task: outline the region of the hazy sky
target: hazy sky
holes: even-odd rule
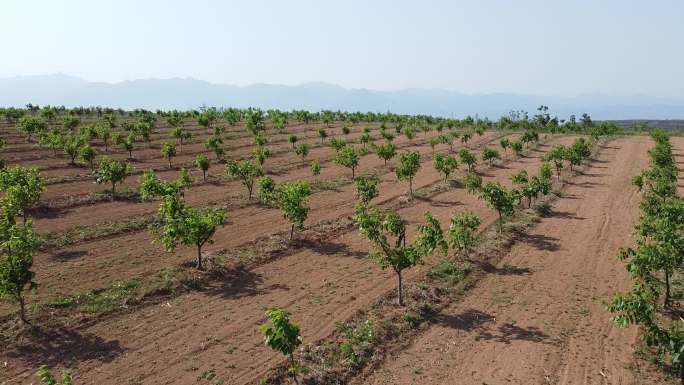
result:
[[[0,7],[0,34],[3,44],[0,60],[0,77],[61,72],[95,81],[116,81],[152,77],[192,77],[220,83],[244,85],[254,83],[297,84],[312,81],[326,81],[347,87],[389,90],[412,87],[441,88],[471,93],[509,92],[546,95],[573,95],[596,92],[622,95],[643,94],[684,99],[684,0],[600,0],[400,1],[396,0],[378,1],[289,1],[73,0],[2,0]]]

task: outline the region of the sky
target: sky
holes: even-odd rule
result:
[[[243,85],[262,83],[294,85],[314,81],[329,82],[349,88],[392,90],[408,88],[437,88],[470,93],[506,93],[565,96],[598,93],[613,95],[647,95],[684,100],[684,0],[553,0],[408,1],[400,0],[289,1],[131,0],[3,0],[0,9],[0,35],[4,41],[0,61],[0,77],[63,73],[94,81],[116,82],[144,78],[191,77],[217,83]]]

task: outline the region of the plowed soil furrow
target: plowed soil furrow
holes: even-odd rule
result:
[[[301,326],[306,340],[310,341],[326,337],[332,332],[335,322],[346,318],[395,287],[395,277],[367,260],[368,245],[354,229],[333,238],[240,274],[231,282],[226,282],[210,290],[182,295],[160,306],[147,307],[130,314],[116,316],[89,327],[74,331],[71,340],[90,341],[73,346],[67,343],[60,347],[61,360],[46,356],[44,351],[19,354],[8,352],[9,370],[15,378],[25,378],[28,364],[52,358],[54,365],[63,365],[69,358],[79,362],[76,370],[82,383],[117,384],[132,382],[151,384],[174,383],[192,383],[204,371],[212,368],[224,383],[241,384],[253,383],[283,358],[264,348],[257,326],[264,321],[264,309],[275,305],[287,308]],[[486,208],[482,202],[462,189],[453,189],[426,200],[419,201],[399,212],[412,224],[422,220],[423,212],[431,210],[444,226],[456,210],[469,209],[481,215],[486,225],[495,220],[494,212]],[[504,181],[513,173],[523,168],[534,173],[539,165],[541,152],[535,152],[530,157],[507,163],[505,167],[489,169],[488,178]],[[406,189],[403,183],[388,187],[399,192],[388,191],[383,194],[402,194]],[[416,274],[424,273],[430,263],[407,274],[409,279]],[[558,142],[569,143],[572,138],[562,137]]]
[[[155,274],[163,267],[180,263],[195,253],[191,249],[182,247],[173,253],[167,253],[148,230],[121,234],[111,238],[96,240],[41,254],[36,257],[36,278],[41,284],[38,299],[49,293],[51,297],[72,294],[86,289],[107,286],[113,281],[140,275]],[[205,254],[236,247],[261,237],[288,230],[289,226],[279,209],[255,205],[228,211],[229,223],[217,230],[213,244],[204,247]],[[309,224],[314,218],[317,222],[333,220],[351,215],[356,201],[355,184],[348,184],[336,190],[323,191],[311,196],[310,203]],[[393,173],[387,173],[383,177],[379,186],[381,194],[375,201],[379,203],[388,201],[408,192],[408,183],[399,183]],[[420,171],[414,181],[414,189],[429,185],[443,178],[433,169],[431,160],[425,160]],[[189,203],[193,205],[215,199],[221,196],[215,189],[205,193],[193,190],[185,195]],[[382,165],[376,156],[366,156],[361,163],[365,166],[367,162],[373,166]],[[486,142],[497,136],[489,132],[477,141]],[[331,170],[338,175],[350,171],[332,165]],[[247,193],[242,186],[236,185],[235,189]],[[424,152],[431,151],[423,146],[420,151]],[[154,203],[153,211],[159,203]]]
[[[616,259],[618,248],[631,245],[632,226],[637,218],[640,196],[630,184],[630,178],[648,165],[647,150],[652,144],[649,138],[633,137],[612,141],[602,149],[598,158],[586,171],[567,186],[562,198],[555,202],[553,212],[518,242],[491,274],[481,279],[462,300],[447,308],[437,317],[437,321],[407,349],[395,353],[369,378],[357,379],[356,384],[563,384],[635,384],[629,369],[637,336],[636,328],[621,330],[614,327],[605,308],[605,303],[615,291],[629,288],[629,279],[623,263]]]
[[[100,201],[94,204],[77,206],[61,209],[54,208],[38,214],[34,221],[37,229],[44,232],[64,231],[74,226],[87,226],[109,221],[117,221],[133,216],[154,213],[158,207],[158,202],[111,201]],[[233,181],[211,182],[191,187],[186,195],[187,202],[192,205],[201,205],[224,198],[229,198],[233,194],[238,194],[246,196],[246,189],[238,179]],[[281,165],[292,164],[295,168],[287,172],[271,175],[276,182],[300,180],[313,180],[309,164],[304,163],[292,153],[288,152],[268,160],[266,165]],[[308,159],[320,159],[322,167],[321,175],[315,178],[321,180],[327,180],[349,175],[351,171],[336,164],[330,160],[334,155],[334,150],[328,147],[312,149]],[[383,162],[374,154],[369,154],[361,159],[358,172],[381,166]],[[404,150],[417,150],[426,155],[431,151],[429,147],[421,145],[419,141],[415,144],[400,141],[396,142]],[[158,172],[157,176],[163,179],[172,179],[177,177],[178,170]],[[209,171],[209,175],[223,175],[223,164],[213,164]],[[498,134],[492,133],[486,133],[483,137],[475,139],[473,145],[492,140]],[[133,189],[139,184],[139,176],[132,176],[126,183]],[[90,215],[94,209],[108,214],[105,218]],[[203,175],[194,169],[191,173],[196,180],[201,180]],[[61,190],[59,186],[49,186],[48,191]],[[95,186],[101,190],[105,186]],[[69,185],[64,188],[71,189]],[[390,168],[385,172],[391,172]]]

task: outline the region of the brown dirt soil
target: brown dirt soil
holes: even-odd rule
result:
[[[156,274],[160,269],[190,260],[194,254],[193,250],[181,246],[175,253],[167,253],[150,232],[144,230],[139,232],[121,234],[115,237],[95,240],[40,254],[35,259],[37,279],[41,284],[37,299],[43,298],[48,292],[50,297],[72,294],[90,288],[107,287],[112,281],[148,274]],[[289,227],[280,210],[256,205],[228,211],[229,223],[218,229],[214,238],[214,244],[206,246],[203,251],[208,254],[225,249],[237,247],[258,238],[287,230]],[[355,185],[349,184],[332,191],[323,191],[311,196],[309,217],[318,221],[327,221],[352,215],[355,201]],[[407,183],[399,183],[393,173],[389,172],[383,176],[379,186],[380,196],[374,201],[378,204],[389,201],[407,193]],[[425,160],[414,182],[415,189],[434,183],[442,178],[434,169],[431,160]],[[193,189],[187,195],[188,202],[193,205],[222,197],[216,190],[211,190],[206,194]],[[527,162],[534,162],[534,158],[523,158],[508,165],[503,165],[500,171],[514,171]],[[382,162],[374,155],[363,157],[362,165],[380,166]],[[346,169],[335,165],[328,168],[337,175],[349,173]],[[478,139],[483,142],[496,137],[491,132]],[[571,143],[571,137],[558,138],[563,143]],[[155,210],[159,203],[152,203],[148,210]],[[421,152],[430,151],[424,145]],[[135,209],[137,205],[131,204],[127,207]],[[246,191],[238,185],[239,191]],[[88,206],[83,206],[86,211]]]
[[[637,384],[630,369],[634,359],[633,347],[637,339],[637,328],[619,330],[612,323],[604,304],[616,291],[628,289],[630,281],[623,263],[616,259],[617,249],[631,244],[632,225],[637,218],[640,196],[630,184],[630,178],[648,165],[647,150],[653,143],[646,137],[630,137],[610,142],[586,171],[567,186],[562,197],[554,205],[553,212],[517,243],[509,254],[470,290],[462,300],[447,308],[436,317],[438,321],[408,347],[389,355],[382,366],[367,378],[356,379],[356,384],[564,384]]]
[[[395,288],[395,276],[366,259],[368,245],[354,229],[325,241],[312,244],[294,253],[247,271],[235,271],[233,279],[217,284],[213,289],[186,294],[159,305],[144,307],[132,312],[107,318],[91,326],[80,327],[76,325],[55,333],[62,334],[32,345],[26,341],[19,342],[0,355],[0,361],[8,361],[8,372],[12,381],[25,381],[39,363],[46,363],[54,367],[73,366],[79,383],[117,384],[128,383],[192,383],[207,370],[213,369],[219,379],[227,383],[245,384],[253,383],[283,358],[264,348],[258,326],[265,321],[264,310],[271,306],[285,307],[294,314],[304,333],[305,340],[314,341],[330,335],[336,321],[342,321]],[[445,227],[454,211],[466,208],[480,214],[486,226],[495,220],[495,213],[475,197],[458,188],[441,193],[429,199],[417,200],[398,212],[412,224],[422,221],[423,212],[431,210]],[[98,261],[79,259],[78,266],[54,270],[54,274],[67,274],[71,271],[80,272],[77,276],[67,278],[66,282],[96,278],[101,274],[98,269],[89,269],[90,265],[107,263],[113,248],[103,244],[94,248]],[[539,165],[541,152],[535,152],[530,156],[487,170],[488,178],[504,181],[514,172],[523,168],[535,173]],[[406,192],[405,183],[395,183],[386,187],[382,194],[400,195]],[[148,243],[144,240],[128,244],[129,252],[148,254]],[[328,207],[330,215],[344,216],[350,212],[348,207]],[[422,273],[435,261],[409,272],[408,279]],[[233,233],[217,236],[217,243],[225,243]],[[572,138],[562,137],[558,142],[569,143]],[[421,173],[429,175],[432,168],[425,167]],[[140,269],[150,269],[146,261]],[[249,233],[251,229],[241,229],[241,233]]]

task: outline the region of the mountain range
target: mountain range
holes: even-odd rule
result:
[[[601,94],[589,94],[571,97],[522,95],[509,93],[469,94],[439,89],[407,89],[395,91],[381,91],[365,89],[349,89],[328,83],[314,82],[294,86],[267,84],[256,84],[245,86],[217,84],[191,78],[143,79],[115,83],[91,82],[77,77],[60,74],[46,75],[0,78],[0,106],[11,106],[20,107],[29,103],[41,105],[88,106],[105,106],[127,109],[143,108],[152,110],[161,109],[195,109],[201,106],[275,108],[284,110],[301,109],[316,111],[323,109],[353,111],[393,112],[403,114],[428,114],[437,116],[454,117],[476,116],[496,119],[512,110],[526,110],[532,115],[539,105],[548,105],[550,114],[565,118],[572,114],[579,116],[583,113],[588,113],[595,119],[684,119],[684,99],[680,100],[648,96],[617,96]]]

